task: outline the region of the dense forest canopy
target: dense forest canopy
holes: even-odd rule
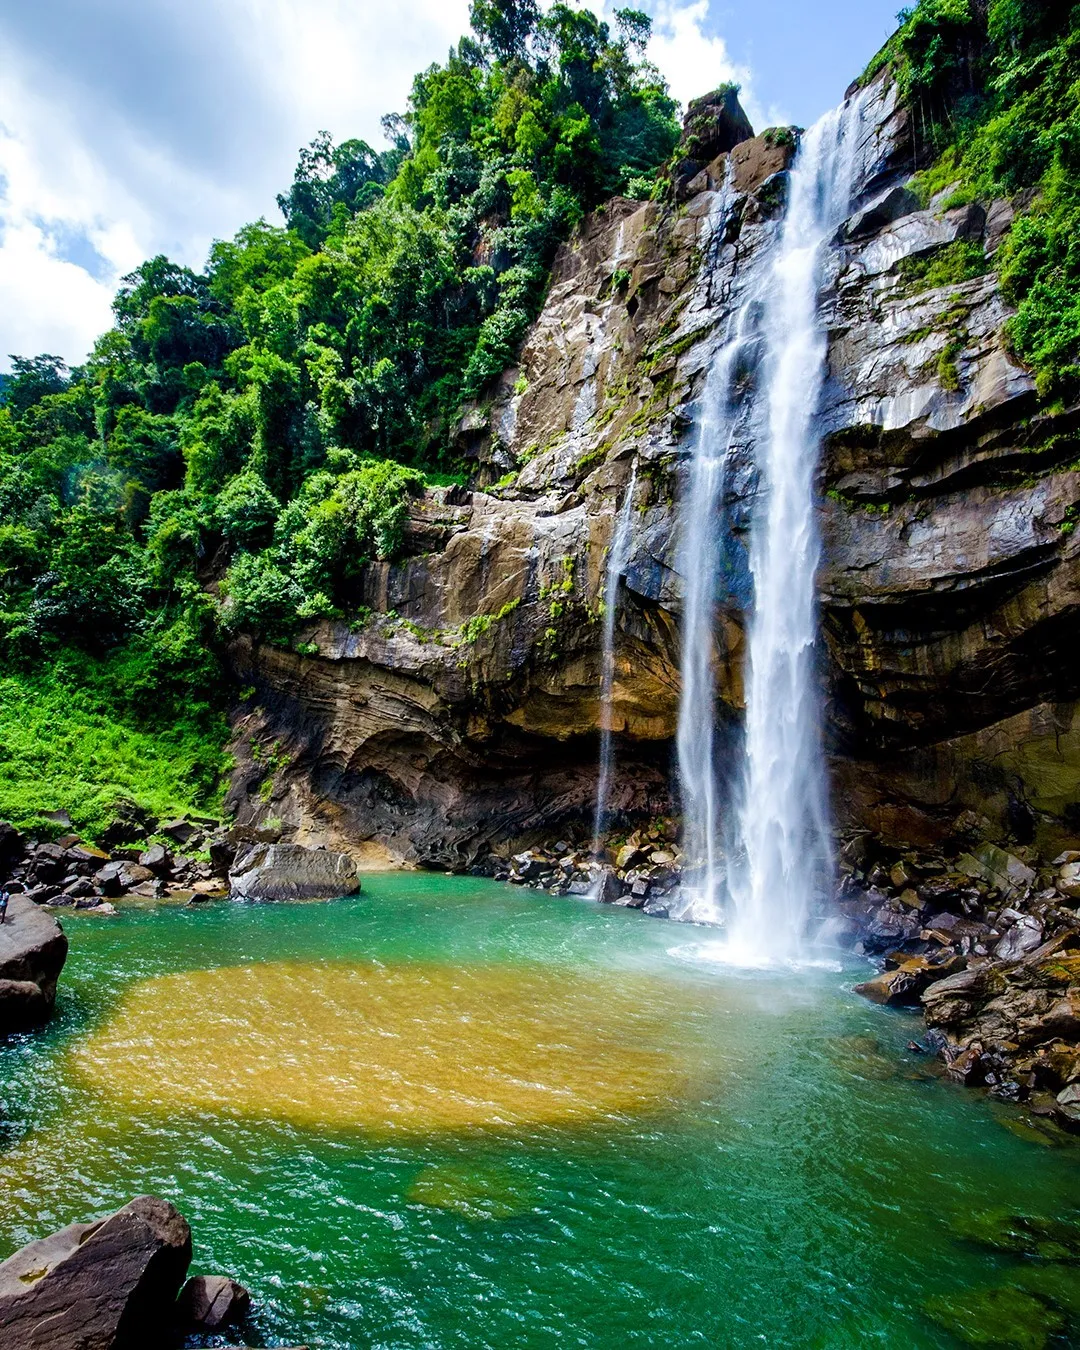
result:
[[[278,198],[285,226],[258,221],[215,245],[201,274],[159,255],[125,278],[114,303],[115,323],[77,371],[50,355],[17,359],[0,396],[0,623],[8,662],[73,646],[91,653],[141,653],[148,677],[124,682],[128,697],[150,688],[155,709],[171,687],[183,695],[213,682],[215,634],[243,627],[279,639],[303,619],[348,609],[358,569],[370,558],[392,556],[400,540],[409,494],[423,489],[424,471],[448,467],[448,439],[458,408],[507,364],[541,301],[554,251],[587,211],[615,192],[646,196],[677,141],[676,107],[644,53],[650,21],[634,9],[618,10],[613,29],[588,11],[558,2],[541,15],[535,0],[474,0],[471,35],[414,81],[406,113],[383,119],[389,148],[378,152],[359,139],[337,145],[323,132],[302,152],[291,188]],[[220,596],[210,600],[204,582],[221,576]]]

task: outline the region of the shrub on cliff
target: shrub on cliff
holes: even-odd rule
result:
[[[869,76],[888,64],[938,154],[937,162],[920,176],[925,198],[949,188],[951,203],[1004,196],[1015,199],[1021,211],[995,261],[1006,296],[1018,310],[1009,332],[1018,355],[1033,368],[1041,393],[1049,399],[1072,399],[1080,395],[1080,13],[1080,5],[1054,0],[924,0],[901,16],[901,27],[868,69]]]

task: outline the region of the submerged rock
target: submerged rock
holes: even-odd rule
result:
[[[65,934],[57,921],[22,894],[14,894],[10,899],[5,922],[0,927],[0,1034],[37,1025],[47,1019],[55,1003],[57,982],[66,959],[68,944]]]
[[[960,1238],[995,1250],[1042,1261],[1080,1265],[1080,1223],[1041,1216],[1022,1214],[1007,1210],[990,1210],[962,1217],[954,1222],[953,1229]]]
[[[1062,1312],[1038,1295],[1011,1285],[938,1296],[927,1302],[927,1312],[934,1321],[967,1345],[989,1347],[1007,1347],[1011,1350],[1040,1350],[1065,1329],[1066,1319]]]
[[[0,1264],[0,1350],[139,1350],[167,1344],[174,1317],[176,1299],[192,1258],[191,1235],[187,1222],[171,1204],[151,1196],[141,1196],[102,1221],[74,1224],[46,1238],[31,1243]]]
[[[356,863],[346,855],[326,850],[310,849],[294,844],[271,844],[259,843],[240,849],[229,873],[231,895],[236,899],[275,901],[335,898],[355,894],[361,889]]]

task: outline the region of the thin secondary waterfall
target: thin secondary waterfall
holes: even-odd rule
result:
[[[746,341],[752,307],[748,301],[735,315],[732,330],[709,371],[700,407],[687,502],[682,523],[681,572],[686,580],[681,661],[682,690],[677,736],[684,825],[683,849],[689,861],[690,880],[681,916],[711,923],[721,918],[724,873],[720,842],[720,790],[716,762],[715,723],[714,625],[722,558],[724,496],[732,437],[738,414],[733,402],[735,375]]]
[[[683,696],[680,712],[679,753],[688,856],[704,866],[684,916],[708,920],[718,917],[727,898],[727,958],[746,964],[793,961],[799,957],[815,892],[822,884],[830,856],[819,700],[815,675],[817,538],[814,491],[819,442],[816,420],[825,374],[827,342],[817,314],[823,246],[849,212],[862,104],[858,98],[822,119],[805,134],[791,172],[786,216],[758,277],[753,279],[708,383],[714,386],[703,407],[685,517]],[[729,862],[726,877],[718,844],[718,786],[713,747],[714,697],[712,659],[718,577],[725,530],[721,514],[723,481],[738,410],[733,374],[749,323],[758,324],[761,361],[754,408],[742,413],[753,426],[760,491],[751,533],[750,564],[755,600],[748,636],[745,742],[737,797],[727,831]]]
[[[613,695],[615,668],[614,637],[620,584],[626,572],[629,556],[633,504],[636,485],[636,467],[635,463],[616,522],[607,557],[603,603],[601,694],[601,729],[599,770],[593,834],[593,852],[598,854],[608,821],[610,789],[614,764],[613,743]]]

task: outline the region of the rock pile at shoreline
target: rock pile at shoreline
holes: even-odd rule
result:
[[[115,912],[110,900],[128,895],[152,899],[183,893],[194,899],[227,894],[227,870],[242,840],[233,837],[239,831],[209,831],[186,819],[159,823],[152,834],[171,840],[171,846],[154,840],[144,831],[144,839],[111,844],[108,851],[86,842],[73,832],[52,840],[27,839],[7,825],[0,824],[6,846],[0,854],[0,879],[13,894],[24,894],[37,905],[55,909],[70,908],[107,914]]]
[[[111,901],[121,897],[184,900],[194,904],[217,898],[272,900],[333,898],[360,890],[355,862],[346,855],[280,842],[281,832],[239,825],[227,830],[206,828],[187,819],[158,823],[151,836],[134,843],[113,844],[110,852],[87,843],[73,833],[52,841],[27,840],[6,823],[0,823],[0,880],[15,897],[21,896],[45,909],[74,909],[106,917],[117,912]],[[164,837],[172,842],[172,847],[159,841]]]
[[[607,844],[598,851],[562,840],[547,848],[533,848],[507,858],[493,856],[485,867],[477,870],[501,880],[558,895],[575,895],[640,910],[652,917],[669,918],[682,877],[684,858],[676,844],[677,828],[675,821],[661,821],[648,830],[635,830],[623,842]]]
[[[929,1032],[928,1045],[943,1058],[949,1077],[1028,1107],[1071,1130],[1080,1130],[1080,851],[1067,851],[1045,860],[1027,848],[1011,853],[972,836],[979,822],[960,819],[951,848],[939,854],[894,853],[865,833],[850,839],[842,852],[843,878],[836,938],[880,962],[882,971],[856,988],[877,1003],[922,1009]]]

